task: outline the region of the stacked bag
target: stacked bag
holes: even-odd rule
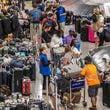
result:
[[[11,16],[5,15],[7,16],[1,16],[0,19],[0,36],[6,35],[14,32],[18,29],[19,25],[18,17],[15,15]]]

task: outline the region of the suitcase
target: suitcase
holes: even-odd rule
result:
[[[106,42],[110,42],[110,29],[104,29],[104,39]]]
[[[23,76],[31,78],[30,77],[30,67],[28,66],[24,66],[23,69]]]
[[[2,68],[2,85],[7,85],[7,70],[6,72],[5,68]]]
[[[31,110],[30,106],[26,104],[19,104],[16,106],[16,110]]]
[[[1,95],[0,96],[0,102],[4,102],[5,100],[5,96]],[[1,105],[0,104],[0,106],[1,106]],[[1,110],[1,109],[0,108],[0,110]]]
[[[80,33],[81,29],[81,22],[80,18],[76,18],[75,24],[75,28],[76,32]]]
[[[10,34],[12,31],[11,25],[11,21],[9,17],[5,17],[2,19],[3,31],[5,34]]]
[[[31,64],[30,71],[30,77],[31,81],[35,81],[36,79],[36,63],[32,62]]]
[[[23,69],[21,68],[14,68],[12,71],[12,92],[18,92],[22,93],[22,83],[23,73]]]
[[[3,35],[3,29],[2,24],[2,20],[0,18],[0,36]]]
[[[88,41],[88,26],[82,26],[81,28],[81,32],[80,35],[81,33],[80,37],[82,41]]]
[[[67,10],[66,16],[66,20],[65,24],[68,25],[70,25],[71,21],[71,13],[68,11]]]
[[[109,107],[110,107],[110,84],[108,83],[103,83],[103,105],[105,105]]]
[[[0,86],[2,83],[2,70],[0,70]]]
[[[12,31],[14,32],[18,29],[19,25],[18,17],[14,15],[11,17],[11,23]]]
[[[43,101],[39,100],[30,99],[28,105],[32,107],[30,108],[36,108],[34,107],[38,108],[34,110],[42,110],[42,102]]]
[[[88,29],[88,41],[91,42],[95,42],[95,35],[93,31],[91,26],[89,26]]]
[[[70,64],[63,67],[63,69],[66,73],[66,77],[69,78],[76,78],[80,76],[81,68],[76,64],[74,64],[70,63]]]
[[[22,81],[22,94],[25,95],[29,96],[31,93],[31,82],[30,78],[26,77],[24,77]]]

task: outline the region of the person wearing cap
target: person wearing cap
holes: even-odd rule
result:
[[[72,41],[73,38],[74,40],[74,33],[75,33],[74,29],[71,28],[69,31],[69,34],[64,37],[64,44],[70,46]]]
[[[100,81],[98,75],[97,69],[95,65],[91,63],[93,62],[92,61],[91,57],[87,56],[88,57],[85,57],[84,61],[85,59],[85,65],[82,69],[81,74],[81,76],[84,76],[87,82],[88,88],[88,94],[91,100],[92,107],[89,108],[89,110],[97,110],[97,105],[96,107],[97,101],[98,90],[100,83]]]

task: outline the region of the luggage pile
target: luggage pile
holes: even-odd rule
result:
[[[39,100],[30,99],[27,97],[23,97],[22,94],[18,93],[13,93],[10,97],[6,98],[1,98],[5,100],[0,100],[0,110],[52,110],[50,104],[47,104],[46,102]]]
[[[33,49],[32,43],[30,43],[28,39],[23,40],[23,41],[19,39],[14,39],[13,41],[7,42],[9,43],[5,46],[2,46],[0,49],[0,88],[0,93],[6,95],[8,95],[3,93],[2,90],[3,86],[5,86],[8,92],[9,90],[11,91],[7,94],[10,95],[11,92],[19,92],[23,94],[24,95],[28,95],[28,97],[31,93],[31,89],[30,84],[31,86],[31,81],[35,81],[36,77],[36,66],[34,54]]]

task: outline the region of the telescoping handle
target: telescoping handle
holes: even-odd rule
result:
[[[48,91],[48,76],[46,76],[46,94],[47,102],[49,102],[49,98],[48,93],[49,89]]]

